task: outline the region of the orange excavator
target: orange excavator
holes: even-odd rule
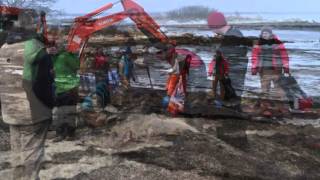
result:
[[[175,42],[170,40],[161,30],[159,25],[145,12],[143,8],[132,0],[122,0],[115,3],[110,3],[86,15],[76,18],[74,23],[71,29],[69,34],[68,39],[67,51],[74,53],[78,52],[81,59],[83,50],[86,46],[89,38],[93,33],[98,31],[102,29],[113,25],[129,17],[136,25],[138,29],[148,37],[151,42],[158,42],[166,44],[174,44]],[[121,2],[124,11],[113,14],[103,17],[97,18],[93,18],[99,15],[105,11],[112,8],[112,7]]]
[[[146,35],[153,44],[161,45],[157,47],[164,47],[169,44],[175,46],[176,42],[171,40],[161,31],[160,26],[156,23],[152,17],[148,15],[142,7],[132,0],[121,0],[114,3],[109,3],[98,9],[94,11],[83,16],[77,17],[75,19],[68,36],[67,51],[73,53],[78,53],[81,60],[82,58],[83,51],[87,45],[90,36],[94,33],[105,28],[116,24],[122,21],[127,18],[130,18],[141,32]],[[22,9],[14,7],[4,6],[0,6],[0,26],[3,28],[14,21],[16,21],[20,12],[27,11],[35,11],[30,9]],[[191,67],[198,67],[203,64],[199,56],[192,52],[188,50],[184,49],[176,49],[176,53],[187,56],[188,54],[191,58]],[[45,43],[50,44],[47,40],[47,31],[46,14],[43,12],[41,12],[37,29],[37,32],[45,37]],[[109,15],[103,17],[95,18],[96,16],[100,15],[105,11],[110,9],[118,3],[122,4],[124,10],[120,12]]]
[[[132,0],[121,0],[114,3],[109,3],[98,9],[94,11],[83,16],[77,17],[75,19],[68,36],[67,51],[74,53],[79,53],[80,60],[82,58],[83,50],[84,50],[91,35],[98,31],[116,24],[128,18],[132,20],[140,31],[147,36],[152,43],[159,45],[159,44],[168,45],[168,44],[175,45],[175,41],[170,40],[161,30],[159,26],[150,15],[148,15],[142,7]],[[28,9],[23,9],[12,7],[4,6],[0,6],[0,14],[1,26],[5,26],[7,22],[12,22],[18,19],[18,14]],[[45,37],[47,37],[47,31],[46,14],[41,11],[38,25],[37,32],[41,34]],[[102,17],[97,17],[97,16],[110,9],[114,7],[118,2],[122,4],[124,10],[120,12],[109,15]],[[185,55],[189,54],[193,57],[197,58],[194,53],[190,52],[186,50],[180,50],[177,52]]]

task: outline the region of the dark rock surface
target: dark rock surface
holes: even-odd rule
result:
[[[183,180],[188,179],[193,180],[230,179],[234,180],[245,179],[261,179],[265,180],[274,179],[320,179],[320,173],[319,169],[320,163],[320,130],[319,125],[305,125],[301,126],[291,125],[285,122],[270,123],[253,121],[249,119],[233,117],[228,111],[219,110],[211,112],[211,115],[198,116],[191,118],[187,116],[171,117],[165,114],[161,109],[161,99],[163,95],[163,91],[149,91],[145,89],[132,89],[122,100],[122,106],[116,106],[117,99],[113,99],[114,106],[106,107],[107,121],[103,127],[95,128],[82,127],[78,129],[75,140],[55,143],[52,140],[53,132],[49,132],[46,150],[46,156],[43,169],[40,173],[41,179],[138,179],[151,179],[155,180],[170,179]],[[10,173],[9,148],[8,132],[0,129],[1,140],[0,165],[0,177],[5,177]],[[201,102],[211,100],[203,94]],[[221,114],[214,117],[214,112]],[[214,109],[210,104],[209,108]]]

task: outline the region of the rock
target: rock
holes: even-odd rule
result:
[[[119,111],[117,108],[111,105],[108,105],[104,110],[110,113],[118,113]]]
[[[63,141],[56,144],[50,140],[46,142],[46,160],[44,166],[40,173],[40,179],[72,179],[76,180],[89,179],[151,179],[155,180],[170,179],[178,180],[185,179],[209,180],[214,179],[260,179],[264,180],[277,179],[317,179],[320,175],[318,170],[320,159],[317,154],[320,130],[311,126],[299,127],[292,125],[283,125],[265,124],[231,119],[173,118],[157,114],[133,114],[127,113],[125,118],[109,127],[95,129],[85,128],[78,131],[79,141]],[[0,177],[5,178],[10,175],[9,151],[0,152]],[[231,140],[240,140],[244,134],[237,130],[240,126],[245,127],[243,132],[247,135],[247,147],[237,146]],[[226,139],[217,137],[218,132],[222,125],[232,130]],[[101,115],[102,119],[109,118]]]
[[[94,157],[86,157],[86,156],[82,158],[76,163],[72,164],[62,164],[54,166],[48,169],[42,170],[40,173],[40,179],[57,179],[61,178],[68,179],[73,178],[78,175],[81,174],[88,174],[95,170],[96,170],[102,167],[109,166],[112,164],[112,158],[110,157],[98,157],[100,156]]]
[[[117,115],[109,115],[107,118],[107,122],[116,121],[117,120],[121,120],[119,119],[123,118]]]
[[[104,126],[106,124],[107,116],[104,112],[82,112],[82,117],[88,126],[93,127],[95,128]]]
[[[190,131],[196,133],[200,132],[195,128],[187,124],[183,118],[169,118],[164,116],[153,114],[151,115],[133,115],[129,116],[127,120],[114,129],[115,132],[120,136],[121,136],[125,137],[127,132],[131,132],[131,137],[138,139],[146,137],[158,136],[163,135],[178,135],[186,131]]]
[[[141,58],[137,58],[134,62],[134,64],[140,67],[141,68],[146,68],[147,66],[145,62],[145,59],[140,57]]]
[[[8,128],[4,128],[4,130],[0,125],[0,154],[2,150],[3,151],[6,151],[10,150],[10,135],[8,131]]]

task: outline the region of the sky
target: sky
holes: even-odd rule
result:
[[[170,10],[176,9],[184,6],[195,5],[199,5],[206,6],[217,9],[223,12],[273,12],[277,13],[288,12],[305,12],[320,13],[320,0],[134,0],[139,4],[148,12],[164,12]],[[59,0],[53,7],[58,10],[63,10],[68,13],[78,13],[82,14],[93,10],[101,6],[110,2],[114,2],[118,0]],[[121,6],[119,3],[113,11],[121,11]]]

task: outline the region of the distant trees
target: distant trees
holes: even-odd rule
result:
[[[182,20],[194,20],[205,19],[207,18],[209,13],[214,10],[204,6],[188,6],[173,10],[166,13],[166,16],[171,19]]]
[[[17,7],[23,8],[27,8],[39,10],[43,10],[47,12],[52,10],[51,5],[57,1],[58,0],[0,0],[0,5],[5,5]]]

